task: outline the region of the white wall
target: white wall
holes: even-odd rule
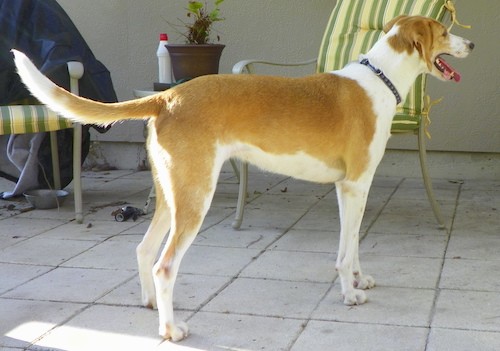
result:
[[[473,30],[465,30],[455,26],[453,32],[465,36],[476,42],[476,48],[470,57],[463,61],[449,60],[461,71],[463,79],[460,84],[444,83],[431,78],[429,87],[433,97],[445,96],[444,102],[432,109],[432,139],[429,143],[430,149],[453,151],[500,152],[500,103],[498,98],[500,77],[498,63],[499,45],[500,2],[485,0],[458,0],[459,20],[473,26]],[[133,98],[132,90],[138,88],[150,88],[157,75],[155,51],[159,32],[168,32],[172,42],[183,42],[182,37],[166,22],[179,23],[177,19],[185,19],[185,0],[85,0],[58,0],[71,17],[96,55],[110,71],[119,100],[127,100]],[[218,24],[217,28],[222,42],[227,45],[221,60],[221,73],[229,73],[233,64],[244,58],[259,58],[298,61],[314,57],[317,53],[322,34],[335,0],[226,0],[221,7],[226,20]],[[121,140],[126,142],[143,142],[143,129],[141,123],[126,123],[114,127],[108,134],[95,136],[99,140]],[[390,142],[389,147],[406,149],[415,147],[415,138],[395,137]],[[311,70],[279,71],[278,74],[299,75],[311,72]],[[120,157],[116,156],[114,162],[119,162]]]

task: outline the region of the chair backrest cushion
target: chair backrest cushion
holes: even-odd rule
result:
[[[330,18],[322,42],[318,59],[317,72],[326,72],[340,69],[350,62],[358,59],[360,54],[366,53],[383,34],[383,26],[393,18],[402,14],[427,16],[442,22],[446,9],[444,5],[447,0],[338,0]],[[426,82],[426,75],[420,75],[409,93],[404,104],[398,106],[398,111],[393,121],[392,132],[409,132],[418,129],[424,107],[424,98]]]
[[[10,105],[8,106],[0,106],[0,135],[33,133],[42,132],[53,131],[62,129],[71,128],[72,124],[70,120],[60,117],[54,112],[43,105]]]

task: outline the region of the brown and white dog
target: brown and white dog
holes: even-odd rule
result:
[[[159,310],[160,335],[166,339],[181,340],[188,334],[185,323],[175,323],[172,303],[174,284],[182,258],[197,234],[210,205],[223,162],[230,158],[240,158],[266,170],[314,182],[335,182],[337,189],[341,222],[340,245],[336,264],[345,305],[361,304],[366,301],[364,290],[375,286],[373,277],[362,274],[358,256],[359,231],[369,190],[376,168],[384,153],[399,95],[404,98],[418,75],[428,73],[442,80],[460,80],[460,75],[443,60],[441,55],[446,54],[462,58],[467,56],[474,46],[470,41],[450,34],[442,24],[428,18],[400,16],[386,25],[385,34],[363,58],[338,71],[299,78],[270,77],[242,75],[217,75],[201,77],[156,95],[121,103],[108,104],[95,102],[75,96],[56,86],[38,71],[22,53],[14,51],[16,64],[23,81],[38,99],[56,111],[77,122],[107,125],[121,120],[134,119],[149,119],[148,149],[157,193],[156,210],[149,228],[137,250],[143,305]],[[157,253],[170,227],[168,240],[156,264]]]

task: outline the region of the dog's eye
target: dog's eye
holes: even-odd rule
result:
[[[448,34],[447,30],[446,32],[445,30],[442,35],[445,39],[446,38]]]

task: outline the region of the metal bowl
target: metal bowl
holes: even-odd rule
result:
[[[33,206],[38,209],[48,209],[57,208],[61,206],[69,193],[67,191],[61,190],[40,189],[38,190],[31,190],[24,193],[26,200]]]

